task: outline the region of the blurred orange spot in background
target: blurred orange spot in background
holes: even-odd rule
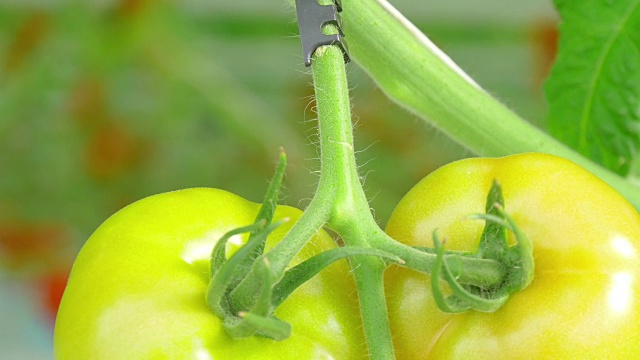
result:
[[[43,40],[47,32],[49,19],[45,13],[35,12],[28,17],[22,24],[16,33],[8,49],[4,65],[5,71],[9,73],[18,69],[24,62],[29,55]]]

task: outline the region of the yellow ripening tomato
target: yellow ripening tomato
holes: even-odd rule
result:
[[[483,221],[467,219],[468,215],[483,213],[487,194],[495,178],[501,183],[505,202],[505,209],[532,241],[535,261],[534,281],[523,291],[514,293],[503,307],[493,313],[469,312],[458,314],[441,313],[433,301],[429,276],[398,267],[388,269],[385,277],[394,345],[398,359],[477,359],[631,359],[640,357],[640,215],[622,196],[590,173],[570,161],[550,155],[530,153],[500,158],[473,158],[451,163],[433,172],[411,189],[394,210],[386,229],[389,235],[405,244],[433,247],[432,232],[437,228],[448,250],[475,251],[484,225]]]
[[[74,264],[56,321],[54,341],[56,359],[106,359],[198,359],[217,360],[240,359],[333,359],[348,360],[365,358],[367,353],[356,296],[355,285],[346,261],[335,263],[296,290],[276,311],[276,316],[292,325],[293,332],[290,338],[279,342],[265,338],[233,339],[226,334],[218,317],[209,310],[205,297],[208,283],[211,252],[217,240],[230,230],[253,223],[260,206],[223,190],[199,188],[160,194],[143,199],[119,211],[99,227],[83,247]],[[301,210],[278,205],[273,221],[287,217],[292,220],[278,228],[268,237],[267,250],[280,240],[300,216]],[[299,262],[336,245],[324,231],[319,231],[297,257]],[[233,236],[228,246],[241,246],[247,237]]]

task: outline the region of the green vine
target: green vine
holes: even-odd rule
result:
[[[258,335],[280,340],[287,337],[291,327],[274,316],[273,310],[296,288],[333,261],[348,257],[357,288],[365,336],[372,359],[394,359],[394,351],[387,313],[383,276],[384,271],[391,263],[431,274],[434,297],[442,311],[495,311],[503,305],[512,293],[523,289],[532,282],[534,264],[531,244],[505,210],[500,187],[496,181],[488,194],[485,214],[475,215],[486,223],[477,251],[473,253],[446,252],[436,232],[434,238],[435,249],[414,248],[399,243],[385,234],[374,219],[358,176],[354,148],[348,85],[343,55],[337,46],[325,46],[317,49],[313,57],[312,68],[318,116],[321,168],[319,185],[311,203],[286,236],[268,254],[254,253],[242,268],[242,279],[228,279],[221,286],[213,276],[210,286],[213,296],[212,308],[224,319],[228,333],[235,337]],[[344,3],[344,27],[352,57],[371,75],[391,98],[419,115],[432,120],[436,126],[477,153],[489,156],[500,156],[529,151],[547,152],[575,161],[615,187],[635,205],[640,207],[640,192],[626,181],[578,154],[520,118],[485,92],[459,69],[426,38],[384,0],[352,0]],[[310,238],[323,227],[328,227],[341,237],[344,247],[318,255],[292,268],[288,266]],[[260,242],[275,225],[267,222],[249,228]],[[509,247],[506,238],[507,229],[514,233],[518,243]],[[237,274],[222,264],[217,274]],[[446,296],[440,281],[446,282],[451,292]],[[250,240],[246,247],[263,250]],[[242,263],[232,257],[226,263]],[[507,138],[513,141],[495,140]]]
[[[268,253],[262,255],[264,239],[277,224],[270,224],[270,215],[278,194],[271,186],[255,224],[235,231],[252,232],[249,242],[228,260],[224,254],[224,242],[232,233],[222,238],[212,256],[212,274],[207,301],[212,310],[224,320],[225,328],[232,337],[263,336],[278,340],[286,339],[291,327],[275,317],[274,310],[296,288],[332,262],[345,257],[349,258],[358,293],[364,332],[372,359],[394,359],[394,351],[388,318],[383,277],[384,270],[391,264],[407,267],[446,280],[453,289],[463,289],[452,294],[456,307],[444,299],[440,302],[444,311],[467,309],[486,311],[498,309],[512,292],[522,290],[530,281],[533,269],[531,248],[524,236],[520,236],[517,247],[508,248],[505,236],[484,237],[476,253],[447,253],[438,242],[436,249],[423,249],[406,246],[387,236],[374,219],[358,175],[354,149],[348,86],[343,54],[337,46],[326,46],[318,49],[314,55],[312,67],[317,106],[321,156],[321,173],[318,188],[310,204],[298,221],[281,241]],[[325,226],[332,229],[342,238],[345,246],[317,255],[291,269],[289,265],[311,236]],[[496,183],[488,197],[487,214],[478,216],[487,221],[485,233],[504,235],[506,227],[517,233],[517,227],[502,210],[501,192]],[[279,166],[275,179],[281,179],[284,166]],[[479,300],[475,292],[493,295]],[[440,288],[434,288],[441,298],[445,299]],[[513,282],[522,286],[512,286]]]

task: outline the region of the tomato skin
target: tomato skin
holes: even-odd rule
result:
[[[276,314],[293,325],[293,334],[289,339],[279,342],[264,338],[232,339],[224,332],[220,320],[206,307],[205,294],[208,282],[209,258],[214,244],[226,231],[253,223],[260,206],[222,190],[199,188],[160,194],[143,199],[119,211],[99,227],[81,250],[73,267],[57,318],[54,339],[56,359],[357,359],[365,357],[366,349],[357,303],[355,286],[344,261],[332,265],[298,289],[277,309]],[[281,239],[302,212],[296,209],[279,205],[273,221],[287,217],[293,220],[278,228],[268,237],[267,250]],[[333,240],[322,230],[299,255],[298,261],[334,246]]]
[[[640,215],[624,198],[607,185],[574,163],[554,156],[541,154],[522,154],[497,159],[476,158],[463,160],[444,166],[426,177],[407,193],[392,214],[386,230],[396,240],[410,245],[433,246],[432,231],[438,228],[448,250],[476,250],[484,222],[465,219],[469,214],[483,213],[487,194],[494,177],[502,184],[506,210],[533,242],[536,275],[531,285],[523,291],[513,294],[505,306],[493,313],[470,312],[459,314],[446,314],[438,310],[432,298],[429,276],[396,267],[387,270],[385,277],[392,331],[398,359],[620,359],[637,358],[640,348]]]

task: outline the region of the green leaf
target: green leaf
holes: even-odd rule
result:
[[[630,171],[627,177],[629,181],[638,185],[640,185],[640,157],[636,157],[633,163],[632,163]]]
[[[561,16],[559,50],[556,63],[545,85],[545,92],[549,108],[547,123],[549,132],[560,140],[589,158],[622,175],[626,175],[637,156],[640,145],[640,71],[640,0],[601,0],[595,1],[553,0]]]

